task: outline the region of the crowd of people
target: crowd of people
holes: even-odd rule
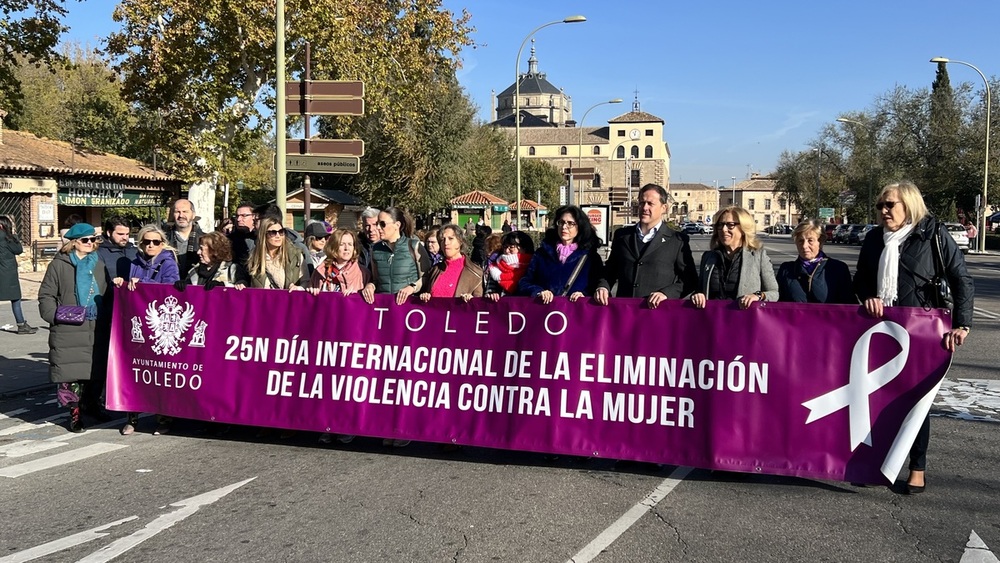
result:
[[[419,300],[529,297],[549,305],[557,296],[608,305],[613,290],[616,297],[640,297],[651,310],[670,299],[686,299],[702,310],[714,301],[734,302],[743,310],[760,301],[854,304],[876,319],[890,306],[941,307],[940,279],[952,295],[953,326],[942,338],[942,346],[953,352],[969,334],[973,308],[973,284],[960,251],[937,219],[928,213],[918,188],[908,181],[886,185],[878,196],[879,226],[864,240],[853,279],[848,265],[823,253],[825,226],[817,221],[802,221],[792,234],[799,256],[774,268],[749,212],[733,205],[716,212],[710,247],[696,267],[688,237],[663,221],[669,199],[665,188],[649,183],[638,191],[637,223],[616,230],[606,262],[597,251],[601,243],[585,213],[575,205],[558,207],[537,247],[528,233],[507,227],[496,233],[448,224],[417,233],[411,218],[402,208],[365,209],[359,231],[332,229],[320,221],[306,225],[304,237],[284,226],[280,210],[240,205],[234,222],[221,231],[203,233],[196,224],[194,207],[188,199],[174,202],[170,228],[147,224],[137,232],[138,249],[128,242],[128,226],[115,218],[105,222],[103,243],[92,225],[77,222],[64,235],[67,241],[46,272],[38,297],[42,318],[50,324],[50,365],[60,402],[71,409],[70,431],[83,431],[82,412],[100,420],[111,419],[100,407],[107,348],[114,286],[169,282],[182,292],[187,285],[249,287],[292,291],[358,293],[370,305],[376,294],[391,294],[398,305],[415,295]],[[911,451],[907,491],[923,492],[930,421],[925,420]],[[80,323],[64,321],[60,311],[65,306],[83,307]],[[129,413],[122,434],[135,432],[137,413]],[[159,417],[157,432],[168,432],[170,419]],[[386,446],[404,447],[407,441],[385,439]],[[327,444],[335,437],[324,433],[320,441]],[[0,230],[0,259],[4,240]],[[354,436],[338,436],[348,443]],[[11,229],[0,219],[0,228]]]

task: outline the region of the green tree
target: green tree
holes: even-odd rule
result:
[[[19,111],[23,98],[23,93],[15,70],[27,59],[28,63],[50,66],[62,58],[55,50],[61,35],[66,29],[61,20],[66,14],[63,0],[0,0],[0,89],[0,106],[9,111]]]
[[[566,181],[561,170],[554,165],[546,161],[535,159],[522,159],[521,170],[522,197],[529,199],[535,199],[540,190],[542,198],[541,203],[552,213],[559,205],[559,198],[560,186],[564,185]]]

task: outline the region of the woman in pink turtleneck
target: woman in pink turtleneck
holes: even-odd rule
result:
[[[425,290],[419,296],[422,301],[427,302],[433,297],[460,298],[467,302],[473,297],[481,297],[483,293],[483,269],[466,256],[467,247],[462,229],[456,225],[450,224],[442,227],[438,233],[438,240],[443,259],[426,272],[421,287]]]

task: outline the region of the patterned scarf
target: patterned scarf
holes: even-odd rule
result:
[[[817,267],[826,257],[826,256],[821,250],[815,259],[807,260],[801,258],[801,256],[798,260],[803,269],[806,273],[811,276]]]
[[[92,252],[80,259],[75,251],[70,251],[69,256],[71,262],[75,268],[75,294],[78,305],[86,307],[86,320],[93,320],[97,318],[97,308],[96,297],[98,290],[94,269],[98,260],[98,252]]]

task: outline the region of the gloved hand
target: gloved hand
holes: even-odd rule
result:
[[[182,292],[184,291],[187,285],[187,281],[183,279],[178,279],[180,280],[175,281],[173,285],[175,289]]]
[[[220,286],[224,286],[224,283],[216,280],[209,280],[204,284],[204,289],[207,291]]]

